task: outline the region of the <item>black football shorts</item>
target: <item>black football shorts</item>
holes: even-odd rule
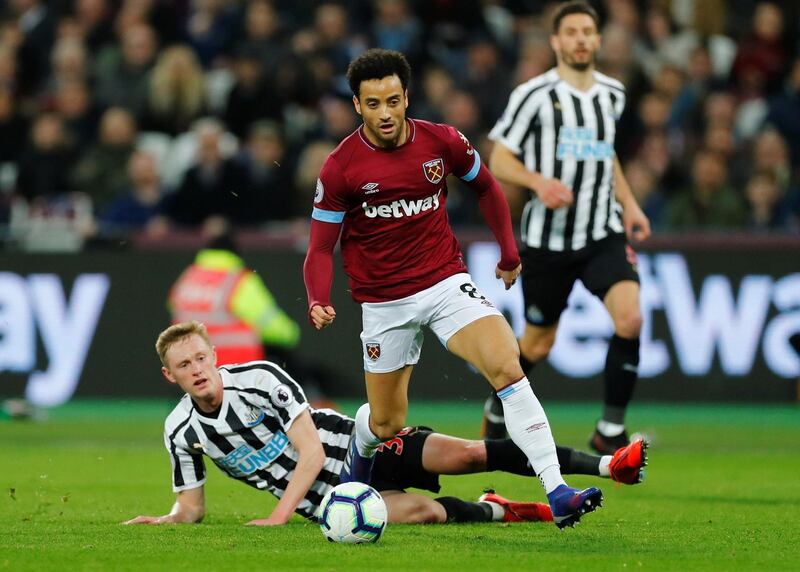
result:
[[[422,454],[425,441],[433,431],[430,427],[406,427],[394,438],[382,443],[376,455],[372,473],[371,486],[379,491],[393,490],[404,491],[408,488],[416,488],[436,493],[440,491],[439,476],[424,470],[422,463]]]
[[[535,326],[549,326],[555,324],[566,307],[568,298],[576,280],[580,280],[589,291],[602,300],[613,285],[621,281],[628,280],[639,282],[635,253],[628,243],[624,235],[612,235],[577,251],[554,252],[542,249],[527,249],[522,252],[522,282],[525,305],[526,321]]]

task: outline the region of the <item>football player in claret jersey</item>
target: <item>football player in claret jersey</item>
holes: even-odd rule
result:
[[[315,194],[308,251],[304,267],[310,321],[318,330],[331,325],[337,315],[330,299],[334,245],[340,240],[343,260],[353,298],[362,306],[363,330],[361,336],[368,401],[356,414],[356,429],[340,479],[369,482],[376,448],[403,428],[408,408],[407,391],[411,373],[421,354],[422,326],[430,328],[449,351],[469,362],[486,377],[502,401],[508,433],[529,460],[546,491],[556,524],[561,528],[576,523],[584,513],[594,510],[602,501],[602,492],[594,487],[581,491],[568,487],[562,477],[548,420],[519,364],[519,351],[513,332],[501,313],[475,288],[446,215],[447,177],[451,173],[466,182],[478,195],[481,211],[502,250],[495,274],[509,288],[518,277],[521,267],[505,198],[500,187],[468,140],[453,127],[407,118],[410,67],[402,53],[372,48],[350,63],[347,75],[356,109],[364,123],[331,153],[321,170]]]

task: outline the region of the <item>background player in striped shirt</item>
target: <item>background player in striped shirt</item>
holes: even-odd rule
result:
[[[602,492],[593,486],[582,491],[568,487],[561,475],[549,422],[519,363],[519,349],[511,329],[502,314],[474,287],[446,214],[447,177],[450,173],[464,180],[478,195],[480,210],[500,246],[501,256],[494,273],[509,289],[521,271],[507,204],[498,184],[466,137],[451,126],[410,119],[406,115],[411,68],[402,53],[372,48],[351,62],[347,74],[356,111],[362,116],[363,124],[341,142],[325,161],[317,183],[304,276],[308,297],[310,321],[319,329],[331,325],[336,315],[330,299],[333,248],[340,239],[342,256],[354,300],[362,305],[364,366],[368,401],[356,414],[356,430],[341,480],[371,482],[371,466],[376,448],[404,427],[408,406],[407,390],[412,371],[420,356],[424,326],[428,326],[448,350],[473,365],[499,391],[510,436],[529,459],[547,493],[557,527],[573,525],[602,502]]]
[[[589,445],[599,452],[609,452],[629,442],[623,420],[637,380],[641,319],[636,255],[624,237],[641,242],[650,235],[650,226],[626,182],[614,150],[615,127],[626,101],[623,84],[595,71],[595,55],[600,46],[597,14],[587,3],[578,1],[566,3],[556,11],[550,43],[557,56],[557,67],[515,88],[507,107],[490,134],[495,143],[490,162],[492,171],[500,180],[532,191],[522,217],[522,239],[525,244],[523,282],[527,325],[520,342],[522,364],[525,371],[548,355],[555,339],[558,322],[575,281],[580,279],[589,291],[604,301],[616,329],[609,345],[605,371],[605,406]],[[489,434],[503,432],[501,407],[491,395],[486,408]]]
[[[210,458],[226,475],[277,496],[280,500],[268,518],[250,521],[255,525],[277,525],[285,523],[294,512],[312,520],[318,515],[319,504],[329,489],[337,484],[355,421],[331,409],[315,410],[309,407],[302,389],[286,372],[271,362],[259,361],[216,367],[216,357],[205,327],[195,321],[171,326],[160,335],[156,347],[163,364],[163,375],[187,393],[166,420],[164,440],[172,462],[172,484],[177,497],[171,513],[161,516],[138,516],[127,524],[199,523],[205,513],[204,483],[206,476],[203,456]],[[415,427],[407,428],[381,446],[376,456],[374,485],[385,498],[391,523],[551,520],[550,506],[542,503],[515,503],[490,492],[475,503],[451,497],[432,498],[403,490],[410,487],[439,492],[438,474],[461,474],[498,470],[533,476],[524,454],[509,439],[483,442],[463,440]],[[566,470],[609,477],[619,482],[634,484],[641,480],[646,450],[639,444],[602,458],[559,447],[559,459]]]

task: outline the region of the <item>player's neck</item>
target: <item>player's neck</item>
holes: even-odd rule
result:
[[[218,411],[221,407],[224,393],[222,381],[220,378],[218,381],[218,386],[212,397],[205,399],[192,398],[199,410],[208,414]]]
[[[559,76],[562,80],[579,91],[587,91],[595,84],[594,71],[594,64],[583,70],[578,70],[560,61],[556,69]]]
[[[402,146],[407,141],[409,134],[409,125],[408,118],[405,118],[402,123],[397,138],[393,141],[387,142],[376,137],[365,125],[363,131],[368,141],[377,148],[386,149],[393,149]]]

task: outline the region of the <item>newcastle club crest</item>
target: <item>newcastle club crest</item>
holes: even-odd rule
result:
[[[437,158],[437,159],[423,163],[423,171],[427,180],[433,184],[437,184],[442,180],[444,173],[444,167],[442,158]]]
[[[380,343],[366,343],[365,346],[367,354],[370,360],[375,361],[380,358],[381,352]]]

